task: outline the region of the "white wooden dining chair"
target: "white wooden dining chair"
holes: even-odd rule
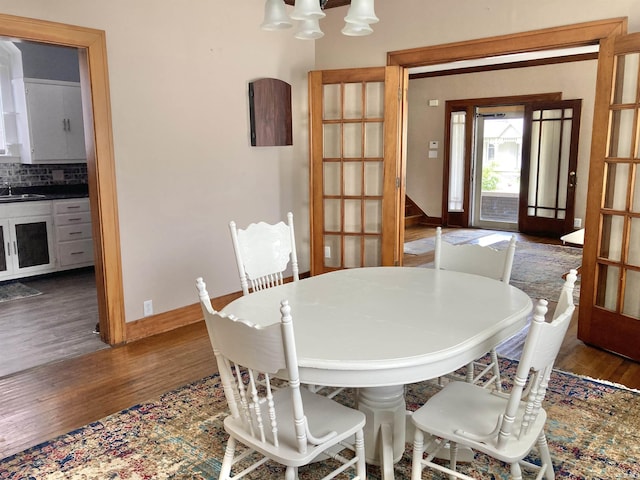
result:
[[[271,459],[286,467],[284,478],[290,480],[298,479],[298,468],[316,461],[322,462],[317,468],[332,468],[331,472],[321,478],[328,479],[344,471],[353,470],[354,476],[349,478],[365,480],[366,471],[363,429],[366,417],[362,412],[345,406],[333,400],[300,387],[297,357],[290,307],[285,299],[280,303],[281,322],[266,326],[261,326],[214,311],[209,302],[205,283],[199,277],[196,282],[204,313],[207,328],[217,362],[230,413],[224,420],[224,428],[229,435],[219,476],[220,480],[240,479]],[[276,374],[287,378],[288,386],[275,390],[271,388],[271,381]],[[235,452],[238,442],[248,448]],[[338,462],[323,462],[327,455]]]
[[[290,211],[287,215],[287,223],[281,222],[272,225],[264,222],[252,223],[245,229],[238,229],[236,224],[233,220],[229,224],[240,280],[243,295],[284,284],[284,274],[289,264],[291,265],[292,277],[293,281],[299,281],[299,270],[295,242],[293,215]],[[332,398],[344,390],[343,388],[337,388],[315,385],[306,385],[309,389],[317,393],[322,393]]]
[[[293,215],[290,211],[287,215],[287,223],[281,222],[274,225],[263,222],[249,224],[246,229],[239,229],[233,220],[229,224],[237,265],[242,290],[245,295],[251,291],[256,291],[282,284],[284,280],[284,273],[290,264],[294,282],[299,279],[298,263],[295,242]]]
[[[511,274],[516,245],[516,237],[512,234],[507,248],[500,250],[487,246],[472,244],[453,245],[442,240],[442,230],[439,226],[436,231],[434,266],[437,269],[451,270],[479,275],[509,283]],[[499,391],[502,387],[498,358],[495,349],[491,349],[489,353],[490,360],[486,362],[477,360],[468,364],[466,368],[466,380],[470,383],[482,384],[486,387],[494,386]],[[454,374],[450,374],[454,378],[459,378]]]
[[[456,478],[470,478],[456,470],[456,456],[459,446],[465,446],[481,452],[510,465],[510,479],[522,480],[522,466],[538,472],[537,478],[554,479],[553,465],[544,430],[547,415],[542,406],[552,369],[575,308],[572,294],[577,274],[576,270],[571,270],[567,277],[551,322],[546,322],[547,300],[538,300],[510,393],[487,390],[479,386],[465,382],[451,382],[432,397],[411,416],[415,429],[411,480],[421,480],[423,469],[427,466]],[[433,461],[438,452],[448,446],[450,459],[448,467]],[[524,460],[536,445],[540,459],[540,466]],[[425,444],[425,434],[429,438]]]

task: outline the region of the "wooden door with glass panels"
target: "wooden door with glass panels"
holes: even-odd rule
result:
[[[573,230],[576,176],[581,109],[582,100],[562,100],[562,101],[530,103],[525,105],[520,190],[518,221],[518,230],[523,233],[558,237]]]
[[[578,338],[586,342],[640,361],[640,83],[640,33],[611,37],[601,42],[599,62],[588,198],[579,318]]]
[[[400,264],[404,230],[402,212],[404,200],[404,187],[400,143],[400,124],[403,100],[402,89],[406,82],[406,76],[398,66],[360,69],[315,71],[309,73],[311,178],[310,183],[311,212],[311,275],[339,269]]]

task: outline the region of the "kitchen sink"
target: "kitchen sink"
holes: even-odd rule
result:
[[[34,199],[38,199],[45,198],[45,195],[37,194],[31,194],[27,193],[25,194],[18,194],[4,195],[0,195],[0,202],[12,202],[16,201]]]

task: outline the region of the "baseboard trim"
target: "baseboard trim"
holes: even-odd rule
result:
[[[203,320],[202,310],[199,302],[187,306],[147,317],[131,322],[126,323],[126,343],[134,341],[189,325]],[[210,299],[215,310],[222,310],[224,306],[243,295],[241,291]]]
[[[202,309],[201,311],[200,302],[159,314],[153,315],[131,322],[126,323],[125,328],[125,344],[134,341],[189,325],[203,320]],[[212,306],[216,310],[221,310],[230,302],[242,296],[242,291],[238,291],[232,293],[211,299]],[[301,279],[309,277],[309,272],[305,272],[300,274]],[[289,277],[285,279],[285,283],[290,282],[293,278]]]
[[[427,217],[422,223],[423,225],[434,226],[442,226],[442,218],[440,217],[431,217],[427,216]]]

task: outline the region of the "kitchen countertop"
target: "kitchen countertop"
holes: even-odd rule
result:
[[[0,186],[0,205],[8,203],[53,200],[88,197],[88,189],[86,184],[81,184],[77,185],[54,185],[34,187],[12,187],[12,196],[7,195],[9,188]]]

